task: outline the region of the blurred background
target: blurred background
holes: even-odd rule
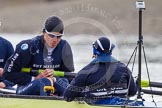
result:
[[[56,15],[62,18],[64,20],[62,21],[67,21],[73,18],[80,17],[89,18],[95,20],[96,20],[107,27],[115,34],[121,34],[121,28],[128,35],[137,34],[138,30],[138,12],[136,8],[135,9],[135,4],[136,0],[0,0],[0,20],[2,23],[2,27],[0,28],[0,32],[3,33],[37,33],[41,31],[44,25],[44,22],[47,17],[52,15]],[[145,35],[150,35],[154,36],[162,34],[162,15],[161,10],[162,12],[161,3],[162,5],[162,0],[145,0],[146,8],[146,9],[143,13],[143,31]],[[93,28],[94,27],[87,27],[86,22],[88,22],[89,21],[85,20],[83,25],[83,23],[72,24],[68,26],[67,33],[71,34],[78,33],[87,33],[89,32],[98,33],[98,30]]]
[[[113,55],[118,59],[125,63],[127,63],[133,51],[137,44],[138,38],[138,9],[136,9],[136,0],[0,0],[0,20],[1,24],[0,31],[0,35],[11,41],[15,47],[18,42],[25,39],[31,38],[38,35],[42,33],[42,29],[44,28],[44,23],[47,17],[54,15],[59,16],[63,20],[65,27],[65,36],[62,38],[65,39],[71,44],[74,55],[74,59],[75,63],[76,71],[78,71],[92,59],[92,42],[96,40],[99,36],[108,36],[111,40],[116,45],[116,49],[114,50]],[[161,65],[162,61],[162,49],[161,51],[162,45],[162,10],[161,6],[162,0],[145,0],[146,10],[143,10],[143,30],[144,44],[146,52],[147,59],[149,63],[149,69],[153,79],[155,78],[161,80],[162,72],[161,73],[162,67]],[[145,64],[143,59],[143,69],[145,69]],[[155,70],[159,74],[153,74]],[[135,74],[138,72],[135,70]],[[148,75],[144,75],[145,78]],[[143,71],[146,72],[146,70]]]

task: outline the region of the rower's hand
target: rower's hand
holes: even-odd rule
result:
[[[54,70],[52,69],[45,69],[42,74],[43,77],[52,77],[53,75]]]
[[[52,69],[45,69],[44,71],[34,78],[37,79],[42,78],[53,77],[53,74],[54,70]]]
[[[0,88],[5,88],[6,86],[4,82],[0,82]]]
[[[0,77],[2,77],[3,72],[3,68],[0,68]]]

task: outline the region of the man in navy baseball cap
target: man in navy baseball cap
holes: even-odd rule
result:
[[[93,104],[108,104],[115,105],[114,100],[115,100],[120,103],[116,103],[117,105],[122,104],[120,105],[125,104],[125,100],[118,101],[120,96],[121,97],[125,97],[126,95],[130,96],[134,96],[136,94],[137,90],[136,84],[133,79],[132,74],[128,67],[123,63],[119,61],[112,56],[112,50],[114,46],[107,37],[99,37],[93,44],[93,55],[95,55],[93,60],[80,70],[70,84],[66,89],[64,93],[64,97],[66,101],[71,101],[75,99],[77,97],[83,97],[93,99],[94,97],[94,101],[89,101]]]
[[[55,16],[51,16],[46,19],[45,24],[43,28],[43,33],[31,39],[21,41],[17,46],[15,52],[7,62],[4,71],[4,77],[10,81],[16,84],[18,84],[18,88],[16,92],[17,94],[24,95],[48,95],[50,94],[44,92],[44,87],[47,86],[54,86],[56,90],[54,94],[58,95],[62,95],[64,91],[65,87],[64,87],[58,82],[62,82],[66,83],[64,85],[68,84],[68,81],[70,81],[70,78],[67,79],[53,76],[53,73],[56,71],[70,72],[74,71],[73,55],[72,52],[70,44],[65,40],[61,38],[64,34],[64,27],[63,23],[59,17]],[[43,73],[26,73],[22,72],[22,68],[25,68],[23,67],[30,68],[36,70],[43,69]]]

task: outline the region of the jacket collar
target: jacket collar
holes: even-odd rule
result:
[[[92,61],[91,63],[97,63],[102,62],[100,63],[111,62],[118,62],[115,58],[110,55],[101,55],[103,56],[99,56]]]

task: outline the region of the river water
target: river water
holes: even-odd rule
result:
[[[162,71],[161,73],[162,67],[162,49],[161,51],[162,45],[162,37],[158,36],[155,37],[151,36],[145,36],[143,40],[144,44],[145,53],[146,55],[149,73],[151,81],[157,81],[162,82]],[[63,39],[66,39],[70,44],[71,45],[74,57],[75,72],[77,72],[88,63],[92,60],[92,43],[99,37],[88,35],[77,35],[73,36],[63,36]],[[138,36],[132,36],[134,35],[130,36],[113,36],[109,37],[111,40],[115,45],[116,46],[113,52],[113,56],[117,58],[119,60],[127,64],[136,46],[137,46]],[[38,34],[0,34],[4,37],[10,41],[11,41],[15,49],[16,44],[25,39],[29,39],[37,35]],[[148,79],[147,74],[146,66],[143,58],[142,59],[142,79]],[[134,77],[137,76],[138,72],[138,67],[137,63],[138,61],[138,57],[136,57],[136,60],[135,65],[133,69],[133,75]],[[133,59],[128,67],[132,70],[132,67]],[[158,102],[161,101],[162,101],[162,98],[156,98]],[[142,54],[143,57],[144,57],[143,55],[145,54]]]

